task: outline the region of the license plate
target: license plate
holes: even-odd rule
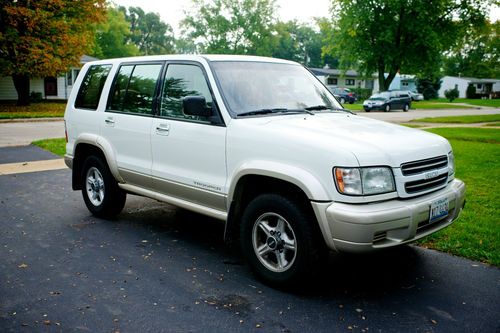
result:
[[[433,222],[442,218],[448,215],[449,207],[449,203],[447,198],[442,198],[431,203],[430,209],[430,213],[429,222]]]

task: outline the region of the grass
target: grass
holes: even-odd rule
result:
[[[416,122],[437,123],[457,123],[466,124],[486,122],[496,122],[500,121],[500,114],[494,114],[492,115],[477,115],[461,116],[439,117],[429,117],[411,120],[411,122]]]
[[[484,125],[486,126],[500,126],[500,122],[493,122],[495,123],[490,123]]]
[[[420,245],[460,256],[500,266],[500,190],[500,168],[498,164],[500,160],[500,130],[489,128],[455,128],[436,128],[427,130],[448,138],[453,147],[457,166],[456,177],[464,180],[467,186],[467,204],[459,220],[449,227],[420,241]],[[62,156],[65,149],[65,139],[48,139],[33,142],[33,144]]]
[[[55,103],[45,102],[43,103],[33,103],[28,106],[18,106],[11,104],[0,104],[0,119],[9,119],[32,118],[59,117],[64,117],[65,104],[61,103]]]
[[[500,266],[500,193],[498,189],[500,185],[500,168],[498,164],[500,160],[500,130],[496,129],[472,128],[435,128],[428,131],[441,135],[449,139],[453,147],[457,166],[456,177],[461,179],[467,184],[467,204],[459,220],[449,227],[420,241],[421,245],[456,255]]]
[[[459,98],[454,100],[451,104],[456,103],[464,103],[473,105],[477,106],[498,107],[500,107],[500,99],[473,99]],[[450,103],[447,99],[444,98],[440,98],[435,101]]]
[[[64,156],[65,152],[66,143],[65,138],[58,138],[54,139],[48,139],[40,140],[32,142],[32,144],[49,151],[55,154],[60,156]]]
[[[470,106],[458,105],[456,105],[452,103],[433,100],[429,101],[413,101],[411,105],[411,109],[443,109],[466,109],[471,108]]]
[[[362,111],[363,109],[363,105],[360,103],[356,103],[350,104],[346,103],[342,105],[345,107],[343,108],[345,108],[352,111]]]

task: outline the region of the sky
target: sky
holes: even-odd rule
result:
[[[138,6],[147,12],[154,12],[159,14],[163,21],[171,25],[177,37],[180,33],[179,22],[184,16],[184,11],[189,11],[191,4],[191,0],[112,0],[115,4],[127,7],[134,6]],[[325,17],[329,15],[330,0],[277,0],[278,10],[278,18],[283,21],[296,19],[302,22],[312,22],[313,17]],[[492,21],[496,21],[500,19],[500,7],[496,6],[490,12],[490,17]]]

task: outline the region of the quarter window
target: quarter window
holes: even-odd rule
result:
[[[75,105],[76,108],[80,108],[93,110],[97,109],[100,97],[106,80],[112,65],[92,65],[88,70],[81,84],[76,98]]]
[[[207,118],[187,115],[183,114],[183,98],[187,96],[204,96],[208,107],[212,107],[212,96],[201,68],[195,65],[181,64],[172,64],[168,66],[164,83],[161,101],[160,112],[160,116],[208,122]]]
[[[131,113],[148,114],[152,113],[153,102],[158,78],[162,68],[162,64],[143,64],[139,65],[122,65],[115,79],[110,102],[108,104],[108,110],[118,111]]]

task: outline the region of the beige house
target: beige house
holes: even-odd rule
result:
[[[332,69],[327,67],[325,68],[309,68],[309,70],[321,80],[326,86],[331,87],[359,88],[363,88],[373,90],[374,86],[374,78],[366,78],[361,75],[355,70],[349,70],[345,71],[338,69]]]

